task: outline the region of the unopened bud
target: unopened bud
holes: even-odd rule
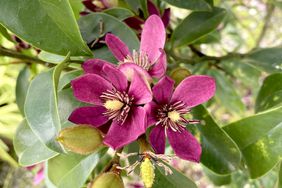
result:
[[[177,85],[183,80],[187,77],[191,75],[191,73],[187,68],[179,67],[173,70],[172,71],[170,75],[173,80],[174,80],[176,85]]]
[[[73,152],[80,154],[84,154],[85,155],[94,152],[98,147],[102,145],[102,141],[103,141],[101,134],[99,130],[93,127],[91,127],[87,125],[76,125],[78,126],[69,127],[62,130],[61,131],[57,139],[65,148]]]
[[[121,176],[114,172],[108,172],[100,175],[96,178],[91,186],[91,188],[124,188],[124,186]]]

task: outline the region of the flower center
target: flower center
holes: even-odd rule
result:
[[[128,115],[132,104],[134,99],[133,97],[129,97],[129,95],[125,92],[124,91],[122,92],[115,90],[107,90],[105,93],[104,91],[100,97],[105,101],[104,103],[104,107],[108,110],[103,114],[109,117],[109,119],[112,119],[122,124],[124,123]]]
[[[123,107],[124,103],[123,103],[118,100],[108,100],[104,103],[104,107],[108,110],[119,110]]]
[[[166,128],[170,128],[174,131],[176,132],[177,131],[181,132],[181,131],[189,121],[184,118],[183,116],[189,112],[189,109],[187,109],[185,104],[181,101],[179,101],[169,105],[167,104],[163,105],[160,109],[157,110],[157,114],[158,122],[157,121],[156,125],[161,125],[165,127]]]
[[[131,57],[129,54],[123,62],[120,62],[120,64],[127,63],[134,63],[146,70],[148,71],[150,69],[151,65],[147,55],[146,54],[141,52],[137,52],[136,50],[133,50],[133,53]]]

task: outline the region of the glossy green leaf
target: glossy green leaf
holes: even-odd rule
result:
[[[226,185],[230,184],[232,180],[231,181],[231,176],[230,174],[226,175],[220,175],[216,174],[208,169],[206,168],[203,169],[203,170],[205,174],[214,185],[219,186]]]
[[[277,74],[268,75],[270,76],[266,77],[260,90],[256,100],[256,104],[255,106],[256,112],[260,112],[276,106],[279,105],[281,105],[282,101],[282,73],[275,73]]]
[[[79,19],[79,24],[81,32],[83,37],[87,42],[88,43],[90,43],[103,36],[108,32],[110,32],[115,35],[117,36],[128,45],[129,49],[133,50],[134,49],[139,49],[139,41],[136,35],[127,25],[116,18],[107,14],[103,13],[91,13],[91,14],[84,16],[83,17]],[[103,27],[101,29],[101,23]]]
[[[251,64],[264,71],[271,73],[276,72],[280,72],[282,69],[282,60],[281,62],[282,56],[282,48],[280,47],[275,47],[273,48],[269,48],[259,49],[252,52],[245,57],[247,62]]]
[[[199,120],[203,123],[197,125],[198,130],[199,128],[201,141],[202,149],[201,163],[214,172],[218,174],[229,174],[233,172],[238,169],[241,160],[241,156],[240,151],[238,147],[230,137],[222,130],[211,116],[207,110],[201,105],[200,105],[192,109],[192,113],[194,118]]]
[[[278,188],[282,187],[282,164],[281,162],[280,166],[278,180],[278,187],[277,185]]]
[[[53,68],[49,70],[38,75],[32,81],[28,90],[25,105],[25,111],[26,119],[32,130],[45,145],[51,149],[62,153],[62,149],[58,142],[55,140],[61,127],[58,111],[57,102],[57,88],[61,71],[65,68],[69,59],[69,54],[64,61]]]
[[[16,102],[18,106],[21,113],[24,114],[24,105],[28,88],[29,87],[29,83],[31,75],[30,71],[28,66],[25,66],[20,72],[17,78],[16,87]]]
[[[64,89],[58,92],[58,105],[59,115],[61,123],[61,128],[65,128],[73,124],[69,122],[68,119],[70,115],[74,109],[85,105],[86,104],[79,101],[75,98],[73,94],[73,90],[70,88],[66,88],[68,89]]]
[[[69,0],[69,2],[70,4],[76,19],[79,19],[80,15],[80,11],[81,13],[84,9],[84,4],[83,6],[82,1],[78,0]]]
[[[98,152],[87,156],[84,156],[76,154],[62,154],[56,157],[49,160],[47,164],[47,174],[50,181],[58,188],[75,188],[82,187],[84,183],[87,179],[93,169],[94,169],[103,153],[102,152]]]
[[[219,8],[214,8],[213,11],[209,12],[193,12],[190,14],[177,26],[172,35],[172,41],[174,46],[179,47],[177,46],[187,45],[192,43],[198,39],[202,37],[215,30],[220,23],[221,23],[224,18],[226,14],[226,10]]]
[[[245,112],[245,107],[241,99],[241,96],[239,96],[239,90],[236,89],[233,85],[233,84],[229,78],[221,72],[216,70],[211,70],[207,73],[210,75],[214,77],[216,81],[216,93],[214,97],[215,99],[229,111],[239,115],[243,114],[244,110]]]
[[[162,0],[168,3],[177,7],[182,8],[193,10],[202,11],[211,11],[212,9],[212,8],[208,2],[204,0]]]
[[[147,16],[148,18],[147,2],[147,0],[125,0],[125,2],[129,5],[131,9],[137,13],[138,13],[139,9],[142,10],[142,11],[146,18]]]
[[[25,120],[23,120],[21,124],[19,126],[15,135],[14,140],[14,148],[19,159],[19,164],[23,166],[30,166],[47,160],[59,154],[55,152],[46,147],[32,131],[31,129]]]
[[[182,173],[178,171],[171,166],[167,165],[172,171],[173,173],[170,175],[166,175],[164,170],[163,169],[163,168],[156,166],[155,171],[155,179],[152,188],[163,188],[167,187],[172,188],[188,188],[186,187],[193,188],[197,188],[196,184],[186,176]]]
[[[63,74],[59,82],[58,89],[59,90],[65,89],[64,88],[69,86],[70,88],[70,81],[81,75],[82,75],[83,71],[81,70],[73,70],[75,71],[66,72],[68,73]]]
[[[75,153],[81,154],[84,155],[92,153],[98,149],[103,143],[103,139],[101,134],[99,130],[94,127],[93,127],[86,125],[75,125],[77,126],[68,127],[64,129],[61,130],[57,139],[65,148]]]
[[[61,1],[53,0],[36,0],[32,1],[26,0],[15,0],[11,1],[0,1],[0,23],[21,38],[34,46],[46,51],[57,54],[66,55],[69,51],[73,55],[77,56],[81,55],[88,56],[92,56],[91,52],[82,39],[71,7],[68,0],[59,0]]]
[[[230,124],[224,127],[224,129],[238,145],[243,155],[243,157],[252,178],[256,178],[261,176],[265,174],[270,170],[281,160],[282,154],[282,146],[281,142],[282,136],[282,107],[272,109],[240,120],[236,122]]]
[[[130,17],[134,16],[134,13],[129,10],[125,8],[116,7],[116,8],[107,9],[103,12],[105,13],[117,18],[117,19],[122,20],[123,20]]]

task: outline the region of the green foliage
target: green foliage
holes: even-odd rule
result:
[[[216,29],[216,28],[222,21],[226,13],[227,12],[223,9],[219,8],[214,8],[213,11],[209,12],[194,12],[188,15],[177,27],[174,31],[172,35],[172,41],[174,46],[181,46],[193,43],[193,42],[211,32]]]
[[[0,1],[0,22],[11,31],[16,34],[21,38],[35,46],[46,51],[55,53],[66,56],[69,51],[72,55],[81,56],[91,56],[91,52],[85,44],[80,35],[76,21],[70,5],[67,0],[56,1],[52,0],[43,1],[39,0],[33,1],[26,1],[18,0],[14,1]]]
[[[209,4],[207,0],[162,0],[172,5],[176,6],[180,8],[191,9],[191,10],[204,11],[208,11],[212,10],[212,8],[210,4]]]

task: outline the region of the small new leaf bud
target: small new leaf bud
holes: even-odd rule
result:
[[[117,173],[113,172],[108,172],[100,175],[96,178],[91,186],[91,188],[124,188],[124,185],[122,179]]]

